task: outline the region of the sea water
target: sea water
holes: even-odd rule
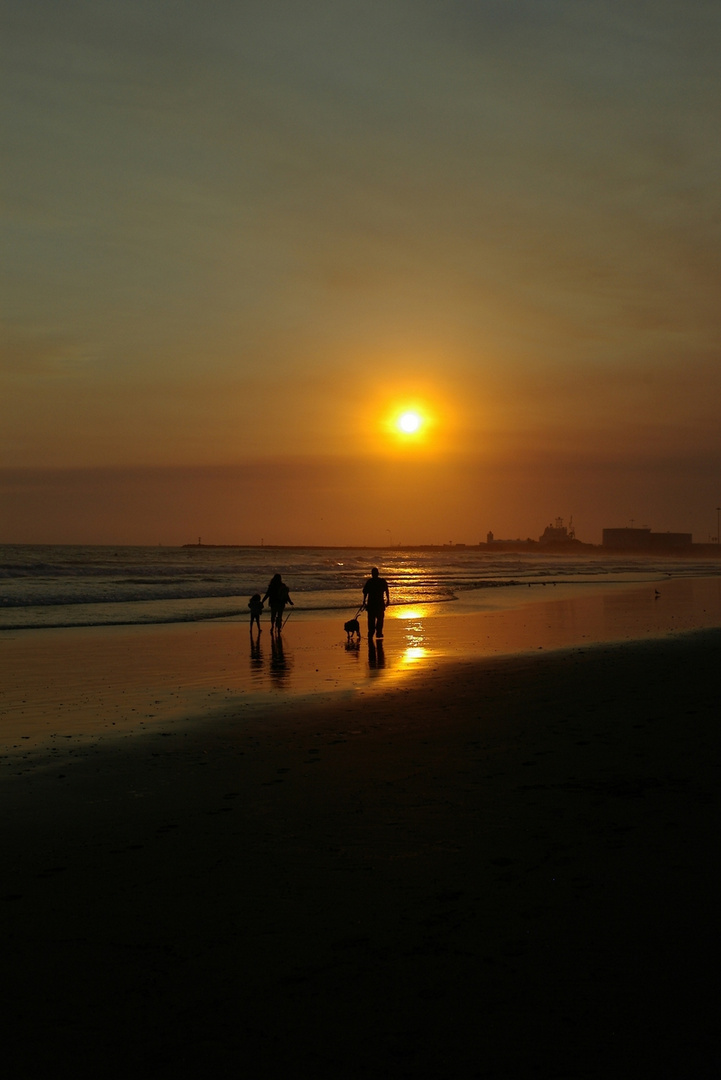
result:
[[[35,545],[0,545],[0,631],[59,627],[174,623],[215,619],[248,619],[248,598],[256,592],[263,594],[273,573],[281,573],[290,590],[296,613],[345,611],[353,615],[360,602],[362,586],[374,565],[388,581],[394,606],[461,602],[464,608],[489,596],[487,590],[546,583],[641,582],[681,576],[717,576],[721,570],[718,560],[669,558],[655,559],[584,552],[563,554],[497,552],[469,547],[360,549],[341,548],[51,546]]]

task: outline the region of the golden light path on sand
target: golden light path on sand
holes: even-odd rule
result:
[[[566,585],[553,589],[518,589],[515,606],[509,606],[508,590],[489,590],[486,609],[470,608],[471,601],[388,608],[384,640],[369,644],[362,619],[362,642],[346,643],[341,617],[315,612],[296,612],[279,641],[265,628],[258,639],[251,639],[247,622],[236,619],[158,626],[102,627],[20,632],[1,636],[7,674],[0,692],[0,753],[18,754],[43,746],[72,747],[86,741],[135,736],[172,725],[199,723],[221,712],[242,722],[292,698],[366,694],[412,682],[448,663],[567,648],[583,648],[601,642],[651,639],[721,625],[721,577],[670,580],[661,584],[658,597],[653,583]]]

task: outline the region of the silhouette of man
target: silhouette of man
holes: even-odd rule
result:
[[[383,639],[383,628],[385,608],[390,605],[389,587],[386,580],[379,577],[379,569],[375,566],[371,572],[371,576],[366,582],[363,588],[363,607],[367,610],[368,622],[368,636],[370,640],[375,636]]]

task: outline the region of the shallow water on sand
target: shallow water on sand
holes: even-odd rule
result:
[[[280,705],[309,696],[354,696],[413,682],[447,662],[588,645],[598,642],[656,638],[721,625],[721,578],[671,578],[662,583],[602,583],[507,588],[486,593],[482,600],[470,593],[454,604],[408,604],[388,609],[384,640],[369,644],[361,618],[362,642],[348,643],[343,630],[343,615],[332,617],[316,611],[294,611],[280,639],[266,629],[251,637],[247,622],[231,619],[162,626],[99,627],[7,633],[0,636],[4,675],[0,693],[0,753],[13,757],[35,753],[41,746],[67,759],[91,742],[138,736],[161,728],[171,730],[221,713],[234,715],[240,725]]]

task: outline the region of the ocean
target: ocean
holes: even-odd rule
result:
[[[537,553],[497,553],[478,548],[452,547],[437,549],[406,548],[368,549],[244,547],[155,547],[0,545],[0,631],[71,627],[176,623],[217,619],[248,619],[248,597],[265,590],[272,574],[280,572],[290,589],[296,612],[355,612],[360,602],[362,584],[375,564],[389,581],[393,606],[463,602],[465,607],[488,595],[485,590],[540,583],[643,582],[673,577],[719,576],[721,565],[717,560],[662,558],[594,554],[553,555]]]

